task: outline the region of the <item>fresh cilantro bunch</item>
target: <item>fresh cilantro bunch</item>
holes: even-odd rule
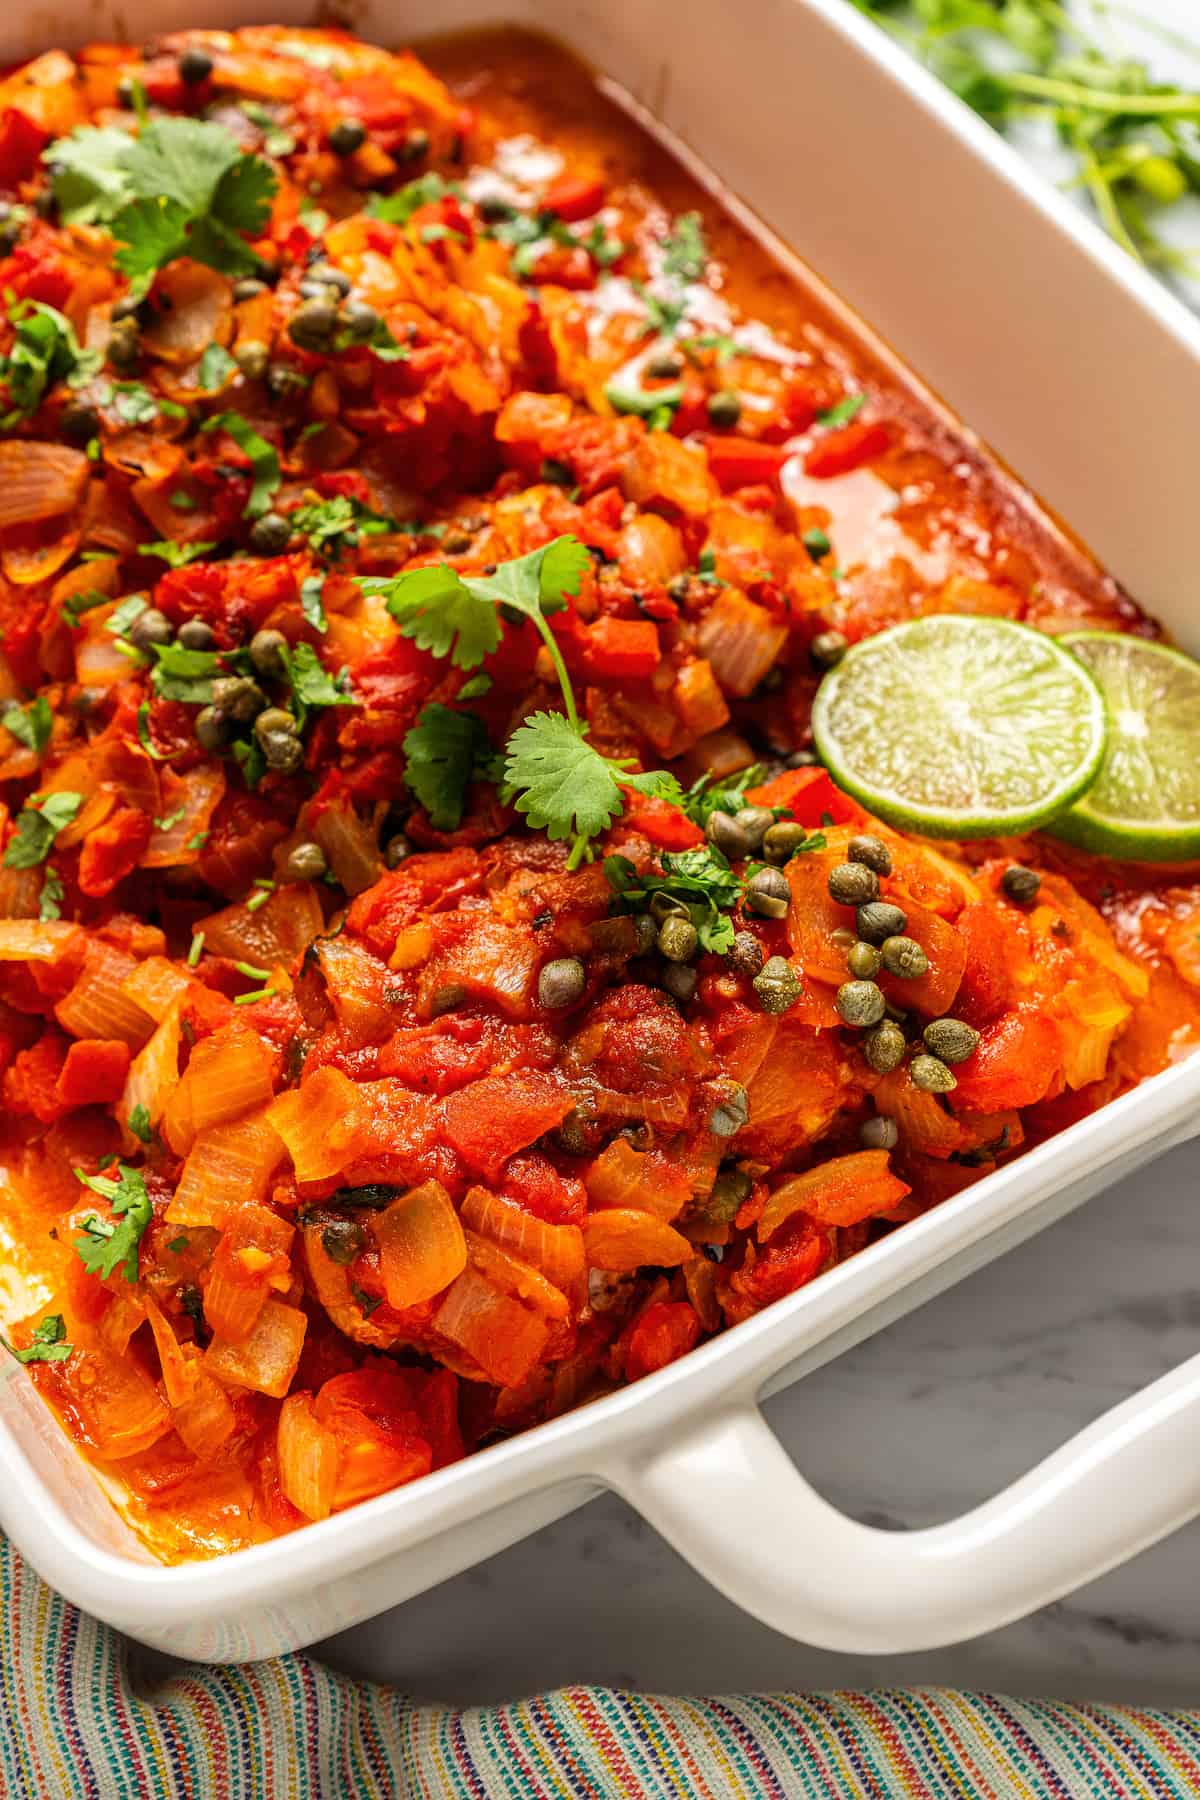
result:
[[[476,670],[501,643],[502,619],[530,621],[542,638],[558,678],[564,713],[539,712],[528,719],[511,735],[504,752],[502,794],[537,829],[544,829],[553,840],[573,840],[568,866],[574,867],[590,852],[588,846],[622,810],[618,778],[625,779],[626,763],[607,758],[587,743],[588,725],[580,719],[570,677],[548,619],[565,607],[567,596],[576,594],[591,560],[585,547],[568,533],[539,549],[499,565],[491,576],[462,576],[446,565],[419,568],[389,579],[367,578],[358,583],[365,592],[384,593],[388,610],[416,645],[464,670]],[[443,791],[437,796],[444,816],[454,806]],[[441,760],[461,769],[464,751]]]
[[[278,180],[269,162],[243,150],[230,132],[216,122],[169,116],[148,120],[135,138],[110,127],[85,126],[49,145],[43,156],[53,172],[53,191],[64,222],[105,226],[121,246],[114,260],[136,295],[145,294],[159,268],[183,255],[236,277],[255,273],[260,264],[244,239],[263,233]]]
[[[83,1234],[74,1240],[74,1246],[86,1269],[104,1280],[123,1267],[126,1279],[135,1282],[138,1274],[138,1250],[142,1236],[152,1217],[152,1208],[142,1173],[123,1162],[117,1162],[117,1179],[107,1176],[90,1176],[78,1168],[73,1171],[82,1184],[108,1201],[112,1216],[107,1219],[93,1213],[82,1221]]]
[[[852,0],[859,10],[906,46],[967,104],[998,129],[1005,130],[1030,116],[1049,119],[1078,166],[1077,185],[1086,189],[1107,232],[1133,255],[1162,268],[1188,270],[1195,258],[1168,245],[1153,227],[1153,213],[1200,189],[1200,95],[1155,80],[1146,61],[1117,53],[1090,32],[1080,9],[1068,10],[1057,0]]]
[[[686,907],[703,949],[719,953],[727,952],[734,943],[734,928],[729,913],[741,897],[744,885],[721,852],[707,845],[682,852],[661,855],[662,873],[653,870],[640,873],[627,857],[613,854],[604,860],[604,872],[624,910],[644,912],[655,895],[661,893]]]
[[[82,349],[70,320],[50,305],[23,299],[8,306],[8,317],[16,332],[10,353],[0,360],[0,381],[7,391],[9,409],[0,420],[0,429],[7,429],[35,413],[46,393],[60,380],[76,387],[96,373],[103,360],[99,352]]]

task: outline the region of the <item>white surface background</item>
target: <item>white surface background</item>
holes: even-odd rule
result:
[[[353,1674],[390,1681],[412,1694],[459,1703],[487,1702],[573,1682],[607,1683],[663,1692],[943,1683],[1046,1696],[1182,1705],[1200,1698],[1200,1521],[1052,1609],[975,1642],[935,1653],[875,1659],[838,1656],[796,1645],[760,1626],[713,1592],[621,1502],[606,1496],[453,1582],[318,1647],[315,1653]],[[1197,1350],[1200,1333],[1198,1182],[1200,1150],[1181,1150],[774,1400],[767,1412],[804,1471],[828,1497],[861,1519],[909,1527],[936,1522],[982,1500],[1104,1410]],[[1200,38],[1200,0],[1156,0],[1124,9]],[[1164,77],[1200,85],[1200,61],[1140,39]],[[1057,165],[1040,132],[1029,133],[1031,155],[1052,175]],[[1176,240],[1200,244],[1200,205]]]

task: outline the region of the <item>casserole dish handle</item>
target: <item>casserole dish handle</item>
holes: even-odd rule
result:
[[[1000,1627],[1055,1600],[1158,1540],[1200,1512],[1200,1360],[1198,1355],[1107,1413],[995,1498],[945,1524],[918,1530],[882,1530],[859,1523],[831,1506],[802,1478],[751,1398],[718,1411],[668,1444],[629,1456],[612,1483],[691,1564],[729,1598],[784,1635],[827,1649],[860,1653],[904,1652],[939,1647]]]

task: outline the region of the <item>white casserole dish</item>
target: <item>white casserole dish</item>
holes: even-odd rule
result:
[[[519,1539],[607,1486],[622,1494],[726,1594],[781,1631],[831,1649],[865,1652],[914,1650],[955,1641],[1012,1620],[1109,1568],[1200,1512],[1200,1357],[1112,1411],[1012,1488],[954,1522],[915,1533],[878,1532],[845,1519],[808,1488],[761,1418],[758,1398],[833,1356],[1200,1128],[1200,1057],[1180,1064],[677,1364],[607,1399],[297,1534],[211,1562],[168,1568],[154,1562],[123,1523],[18,1367],[6,1359],[0,1382],[0,1523],[49,1582],[82,1607],[147,1642],[192,1659],[239,1661],[301,1646],[387,1608]],[[387,44],[505,16],[557,34],[683,140],[831,283],[1047,500],[1182,643],[1200,651],[1190,587],[1200,531],[1193,490],[1200,446],[1200,325],[1039,182],[992,134],[838,0],[694,0],[685,11],[669,0],[442,0],[439,6],[364,0],[354,28]],[[5,61],[83,39],[263,19],[309,23],[302,3],[98,2],[10,13],[0,32]]]

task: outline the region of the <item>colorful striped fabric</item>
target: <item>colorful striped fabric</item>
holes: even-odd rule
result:
[[[1164,1713],[1109,1706],[1076,1707],[933,1690],[668,1700],[606,1689],[570,1689],[496,1708],[463,1711],[415,1705],[392,1690],[340,1678],[301,1654],[239,1668],[193,1668],[143,1692],[131,1682],[129,1647],[115,1634],[59,1599],[0,1540],[0,1616],[3,1620],[0,1791],[4,1800],[492,1800],[1090,1800],[1174,1800],[1200,1795],[1200,1713]]]

